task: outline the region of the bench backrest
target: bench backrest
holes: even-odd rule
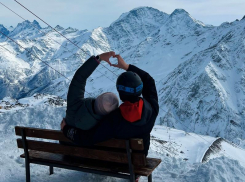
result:
[[[133,139],[127,140],[113,139],[97,144],[92,148],[76,146],[70,146],[64,145],[50,141],[39,141],[35,140],[25,139],[25,137],[29,137],[41,139],[55,140],[57,141],[72,142],[64,136],[62,132],[57,130],[41,129],[24,127],[16,126],[15,128],[15,132],[17,136],[22,136],[22,138],[17,139],[18,148],[24,148],[23,138],[25,141],[28,149],[33,150],[54,153],[91,159],[127,164],[128,162],[128,156],[126,151],[127,147],[127,141],[132,152],[132,163],[136,166],[146,166],[146,159],[145,154],[138,152],[144,150],[143,139]]]

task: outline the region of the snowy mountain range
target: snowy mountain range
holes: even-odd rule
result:
[[[24,21],[15,27],[7,28],[0,24],[0,31],[9,36],[24,48],[17,45],[1,34],[0,39],[0,101],[0,106],[7,109],[0,109],[0,114],[12,121],[21,115],[8,114],[7,110],[20,112],[18,108],[25,108],[27,103],[23,103],[24,99],[31,103],[29,97],[38,93],[54,95],[41,102],[49,102],[49,98],[54,101],[56,97],[66,99],[69,84],[75,72],[90,56],[113,50],[121,55],[127,63],[133,64],[150,73],[155,79],[159,96],[160,112],[155,125],[162,125],[187,132],[211,136],[215,139],[222,137],[228,142],[232,142],[245,149],[245,56],[245,18],[231,22],[226,22],[218,26],[207,25],[193,18],[189,13],[182,9],[177,9],[169,15],[151,7],[140,7],[123,14],[108,27],[99,27],[91,31],[72,28],[64,28],[58,25],[54,28],[64,35],[78,46],[75,46],[49,27],[42,28],[37,21]],[[122,71],[102,63],[88,80],[86,97],[95,97],[103,92],[110,91],[116,93],[115,80]],[[13,108],[6,103],[10,98],[21,99],[22,103]],[[32,126],[53,128],[54,124],[49,125],[45,120],[44,125],[34,122]],[[10,128],[0,123],[0,130],[12,132],[12,124]],[[29,121],[31,116],[25,113],[24,118]],[[64,107],[59,109],[58,113],[65,112]],[[40,114],[43,110],[41,105],[38,112]],[[111,58],[112,63],[117,61]],[[37,120],[42,122],[41,117]],[[223,147],[227,145],[222,142]],[[47,62],[52,68],[48,67]],[[67,77],[63,77],[60,73]]]
[[[135,65],[149,72],[156,79],[160,104],[163,109],[158,118],[157,123],[184,130],[207,135],[224,137],[234,142],[245,138],[244,132],[245,127],[244,118],[245,100],[244,67],[245,53],[244,42],[245,34],[244,30],[245,20],[237,21],[230,23],[226,22],[217,27],[208,25],[194,19],[189,13],[182,9],[177,9],[169,15],[151,7],[140,7],[123,14],[107,28],[100,27],[91,31],[85,30],[78,30],[70,27],[66,29],[56,25],[56,29],[66,36],[79,47],[75,46],[50,28],[41,28],[37,21],[30,22],[26,21],[19,23],[11,32],[1,24],[1,31],[19,43],[24,49],[2,36],[0,40],[0,99],[9,96],[18,99],[38,93],[46,93],[66,98],[67,90],[70,81],[60,75],[42,62],[38,58],[44,61],[57,70],[71,79],[75,71],[89,56],[112,50],[119,52],[127,62]],[[88,91],[92,97],[109,90],[115,91],[115,81],[117,76],[121,71],[104,64],[92,76],[87,86]],[[102,79],[107,84],[101,84]],[[105,68],[109,68],[114,74]]]

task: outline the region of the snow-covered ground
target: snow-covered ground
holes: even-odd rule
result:
[[[213,144],[219,138],[215,138],[208,136],[203,136],[174,129],[163,126],[156,125],[151,134],[151,144],[149,154],[150,157],[162,158],[162,162],[153,173],[153,181],[182,182],[233,182],[245,181],[245,151],[225,141],[220,142],[221,149],[217,150]],[[40,128],[59,129],[61,120],[65,113],[66,105],[65,101],[57,97],[43,94],[38,94],[24,99],[16,100],[9,98],[5,98],[0,101],[1,110],[0,117],[0,135],[1,139],[0,144],[0,182],[25,182],[25,170],[24,159],[19,157],[23,150],[17,148],[14,127],[18,125]],[[48,167],[31,164],[31,177],[32,181],[58,182],[72,181],[76,182],[89,181],[101,182],[110,181],[125,181],[120,179],[85,173],[55,168],[54,175],[49,176],[48,171]],[[204,155],[208,155],[206,163],[202,163]],[[147,181],[147,178],[141,177],[140,182]],[[207,154],[210,147],[214,150]]]

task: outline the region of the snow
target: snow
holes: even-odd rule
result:
[[[179,157],[183,159],[187,159],[191,163],[198,163],[202,162],[203,157],[205,153],[209,147],[216,139],[212,137],[205,136],[200,137],[196,134],[192,133],[186,133],[186,132],[161,126],[155,126],[152,132],[152,136],[157,138],[153,138],[151,142],[152,148],[151,146],[152,149],[160,152],[166,147],[169,151],[169,155],[176,157]],[[167,143],[166,144],[162,144],[157,141],[159,140],[167,141]]]
[[[222,145],[222,150],[220,153],[211,155],[210,160],[205,163],[201,163],[204,154],[212,143],[217,139],[209,136],[199,136],[193,133],[188,133],[178,130],[156,125],[151,134],[151,144],[149,152],[149,157],[161,158],[162,162],[153,174],[153,181],[160,181],[192,182],[201,181],[223,181],[231,182],[244,181],[245,169],[245,160],[241,160],[245,154],[244,150],[236,147],[225,142]],[[54,98],[54,96],[46,95],[35,95],[35,97],[31,97],[18,100],[19,103],[26,104],[34,103],[24,108],[14,109],[14,107],[5,113],[0,114],[0,135],[2,139],[0,142],[0,148],[5,149],[0,151],[0,172],[0,182],[14,182],[25,181],[25,169],[24,160],[18,156],[23,153],[23,149],[18,149],[16,145],[16,137],[14,131],[15,125],[41,128],[54,129],[58,130],[60,122],[65,112],[66,107],[57,105],[47,104],[48,98]],[[114,178],[97,175],[54,168],[54,175],[48,175],[48,167],[31,164],[31,177],[32,181],[45,181],[60,182],[69,180],[76,181],[127,181]],[[18,101],[5,97],[4,101],[8,101],[13,104]],[[147,178],[141,177],[140,182],[147,181]],[[232,160],[229,156],[233,156]]]
[[[73,42],[81,48],[76,47],[50,28],[41,28],[36,20],[32,22],[26,21],[21,23],[15,28],[8,29],[9,34],[29,52],[0,37],[0,45],[10,50],[11,53],[0,47],[0,106],[0,147],[5,150],[0,150],[0,180],[5,182],[24,181],[24,160],[19,158],[22,150],[17,149],[14,132],[14,126],[18,125],[41,128],[59,129],[59,124],[65,113],[66,107],[65,99],[70,81],[75,72],[90,55],[94,55],[113,50],[120,54],[129,64],[133,64],[150,73],[155,80],[161,109],[154,128],[151,134],[151,144],[149,156],[161,158],[163,161],[153,174],[154,181],[186,181],[190,182],[203,181],[244,181],[244,169],[245,165],[244,154],[245,143],[244,124],[245,93],[244,68],[245,62],[244,41],[245,35],[244,31],[245,21],[227,22],[217,27],[206,25],[195,19],[187,12],[181,9],[176,10],[170,15],[149,7],[140,7],[127,12],[109,26],[105,28],[99,27],[91,31],[85,30],[78,30],[70,27],[66,29],[56,25],[56,28]],[[88,80],[86,87],[87,92],[85,96],[96,96],[107,91],[116,92],[115,82],[118,76],[122,71],[116,68],[109,67],[106,63],[101,63]],[[49,176],[47,167],[33,165],[32,172],[33,181],[65,181],[72,179],[76,181],[123,181],[118,179],[60,169],[55,169],[55,175]],[[64,78],[37,59],[34,54],[70,79],[68,80]],[[215,146],[220,137],[225,138],[218,146],[219,149]],[[39,27],[42,31],[37,30],[30,25]],[[112,63],[116,63],[115,59],[111,59]],[[145,177],[140,181],[146,181]],[[202,163],[205,158],[206,162]]]
[[[211,156],[210,158],[216,158],[224,155],[228,157],[229,158],[233,159],[240,162],[238,163],[245,168],[245,160],[244,156],[245,150],[241,148],[232,146],[234,144],[231,144],[227,142],[223,142],[222,141],[221,146],[222,149],[220,153],[212,155]]]

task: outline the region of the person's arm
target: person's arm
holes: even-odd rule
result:
[[[157,93],[154,79],[146,72],[143,70],[142,70],[135,66],[127,64],[120,55],[115,55],[114,58],[115,56],[118,60],[118,64],[112,64],[112,66],[120,68],[125,70],[126,71],[132,71],[138,74],[140,77],[143,83],[143,88],[142,92],[143,98],[147,100],[151,105],[156,113],[157,115],[159,111],[158,97]]]
[[[68,93],[67,98],[67,106],[72,105],[84,98],[85,89],[86,83],[87,78],[90,76],[97,67],[99,64],[95,57],[93,56],[92,56],[77,70],[70,84]]]
[[[158,97],[156,88],[154,79],[146,72],[133,65],[129,65],[129,69],[128,67],[127,71],[132,71],[138,74],[140,77],[143,83],[143,88],[142,92],[143,98],[147,100],[151,105],[156,113],[158,114],[159,110]]]
[[[109,63],[111,65],[109,58],[115,55],[115,52],[111,51],[112,52],[107,52],[100,55],[100,60],[97,60],[94,55],[88,59],[76,72],[73,78],[69,87],[69,89],[67,97],[67,106],[73,105],[80,101],[80,100],[84,98],[85,89],[86,83],[87,78],[90,76],[97,67],[99,65],[100,61],[105,61]]]

